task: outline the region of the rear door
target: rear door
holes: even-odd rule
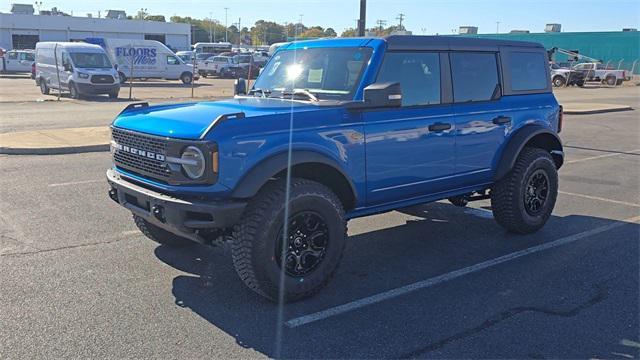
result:
[[[456,133],[456,180],[451,185],[455,187],[462,187],[475,185],[491,181],[494,157],[500,147],[504,142],[513,120],[508,104],[502,96],[502,89],[499,68],[499,57],[497,50],[488,52],[464,51],[454,51],[450,54]]]
[[[402,88],[403,104],[401,108],[366,110],[362,115],[365,126],[366,152],[367,203],[372,205],[413,198],[444,191],[447,187],[447,178],[455,173],[455,126],[450,103],[450,90],[447,90],[449,68],[446,54],[435,52],[387,52],[376,82],[399,82]]]

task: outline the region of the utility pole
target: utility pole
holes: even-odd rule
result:
[[[230,8],[226,7],[224,8],[225,12],[225,42],[228,42],[228,16],[227,18],[228,10]]]
[[[378,26],[380,32],[382,33],[383,29],[384,31],[384,27],[388,21],[379,19],[379,20],[376,21],[376,23]]]
[[[358,32],[358,36],[362,37],[365,35],[366,21],[366,0],[360,0],[360,14],[358,22],[358,29],[357,27]]]
[[[241,23],[241,18],[239,18],[238,25],[238,47],[242,46],[241,45],[241,28],[242,30]]]
[[[212,12],[210,12],[209,21],[209,42],[213,42],[212,31]]]
[[[496,21],[496,34],[499,34],[499,27],[500,21]]]
[[[399,22],[398,29],[400,30],[404,30],[403,24],[402,24],[406,14],[400,13],[396,19],[400,21]]]

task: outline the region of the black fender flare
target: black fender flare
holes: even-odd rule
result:
[[[249,198],[255,195],[260,189],[264,185],[272,178],[284,170],[288,168],[288,152],[284,151],[273,155],[261,161],[244,174],[244,175],[236,185],[233,190],[232,197],[237,198]],[[354,184],[338,162],[327,156],[314,151],[302,150],[294,150],[291,155],[291,166],[307,163],[318,163],[330,166],[341,174],[347,181],[355,200],[357,201],[357,193]]]
[[[543,147],[550,152],[558,169],[562,166],[564,157],[562,143],[558,135],[549,129],[539,125],[526,125],[511,136],[503,150],[494,175],[494,181],[501,180],[514,166],[518,156],[524,147],[533,139],[538,136],[543,135],[545,142]]]

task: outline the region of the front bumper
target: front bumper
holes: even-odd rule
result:
[[[96,84],[80,83],[76,83],[79,93],[84,94],[90,95],[97,94],[107,94],[112,93],[119,92],[120,88],[120,84],[116,82],[117,83],[111,84]]]
[[[196,201],[177,198],[142,187],[121,177],[114,169],[108,169],[107,174],[107,180],[110,186],[109,194],[110,198],[129,210],[135,215],[139,216],[159,227],[172,233],[199,243],[208,242],[200,233],[210,229],[221,229],[231,227],[239,221],[246,206],[246,202],[228,201],[224,202],[204,201]]]

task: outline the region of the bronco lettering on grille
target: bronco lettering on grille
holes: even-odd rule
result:
[[[165,155],[143,150],[138,149],[128,146],[119,144],[112,140],[112,147],[118,150],[140,156],[161,161],[165,161]]]

